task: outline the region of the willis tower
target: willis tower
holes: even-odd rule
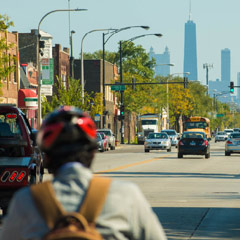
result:
[[[197,63],[197,53],[196,34],[196,24],[192,21],[191,16],[191,2],[190,4],[190,8],[189,19],[185,25],[185,32],[184,51],[184,72],[190,72],[189,77],[188,75],[189,80],[198,80]]]

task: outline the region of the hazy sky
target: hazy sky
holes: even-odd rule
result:
[[[136,25],[146,25],[150,26],[150,30],[146,31],[142,29],[131,29],[114,35],[105,46],[106,50],[113,51],[117,50],[119,40],[126,40],[132,37],[144,34],[153,33],[162,33],[164,37],[160,38],[152,36],[142,38],[135,41],[135,44],[140,44],[149,52],[151,45],[154,49],[155,53],[162,53],[167,45],[171,55],[171,62],[175,64],[171,69],[171,73],[183,72],[184,34],[184,24],[189,18],[189,0],[89,0],[85,1],[81,0],[4,0],[0,0],[1,6],[0,14],[7,14],[14,22],[15,26],[9,31],[30,32],[30,29],[37,29],[40,19],[48,12],[57,9],[68,9],[70,3],[70,8],[85,8],[89,10],[85,12],[75,12],[71,13],[70,29],[76,32],[73,36],[73,50],[75,58],[79,56],[80,52],[81,40],[84,34],[93,29],[106,28],[119,28]],[[240,4],[240,0],[192,0],[192,19],[196,23],[197,37],[198,79],[204,83],[206,80],[206,72],[203,68],[204,63],[213,64],[213,69],[209,69],[209,80],[214,80],[221,77],[221,50],[228,47],[231,51],[231,80],[236,82],[237,76],[237,72],[240,72],[240,20],[239,16]],[[49,33],[53,36],[53,44],[60,43],[62,47],[70,47],[69,42],[69,16],[67,12],[58,12],[50,15],[45,18],[41,25],[41,29]],[[89,52],[93,52],[102,48],[102,32],[88,34],[84,41],[84,51]]]

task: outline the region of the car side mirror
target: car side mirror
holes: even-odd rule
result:
[[[209,138],[206,140],[211,141],[211,138]]]
[[[180,140],[180,137],[177,137],[178,140]]]

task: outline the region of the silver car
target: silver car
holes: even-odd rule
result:
[[[171,140],[171,144],[172,146],[176,146],[177,148],[178,142],[178,133],[173,129],[165,129],[167,130],[163,130],[160,132],[166,133],[168,134]]]
[[[167,150],[167,152],[171,152],[171,140],[169,136],[165,133],[149,133],[149,134],[144,143],[144,148],[145,152],[149,152],[151,150]]]
[[[226,141],[228,137],[228,134],[222,131],[221,131],[217,133],[215,137],[215,142],[224,141]]]
[[[225,144],[225,156],[229,156],[233,153],[240,153],[240,132],[235,132],[237,133],[231,133]]]
[[[107,137],[109,146],[111,150],[114,150],[115,148],[115,136],[112,131],[111,129],[97,129],[97,132],[103,132]]]

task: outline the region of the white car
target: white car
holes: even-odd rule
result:
[[[227,135],[228,133],[228,136],[235,131],[232,130],[234,129],[224,129],[224,131]]]
[[[228,137],[228,134],[222,131],[219,132],[218,131],[215,137],[215,142],[224,141],[226,141]]]
[[[165,133],[149,133],[149,134],[144,143],[144,148],[145,152],[149,152],[151,150],[167,150],[167,152],[171,152],[171,140],[169,136]]]
[[[112,131],[111,129],[97,129],[97,132],[103,132],[107,137],[109,146],[111,150],[114,150],[115,148],[115,136]]]
[[[160,131],[163,133],[167,133],[169,136],[170,137],[172,146],[176,146],[177,148],[178,142],[178,136],[179,136],[177,132],[173,129],[168,129]]]
[[[235,132],[231,134],[230,135],[225,144],[225,156],[229,156],[233,153],[240,153],[240,132]]]

